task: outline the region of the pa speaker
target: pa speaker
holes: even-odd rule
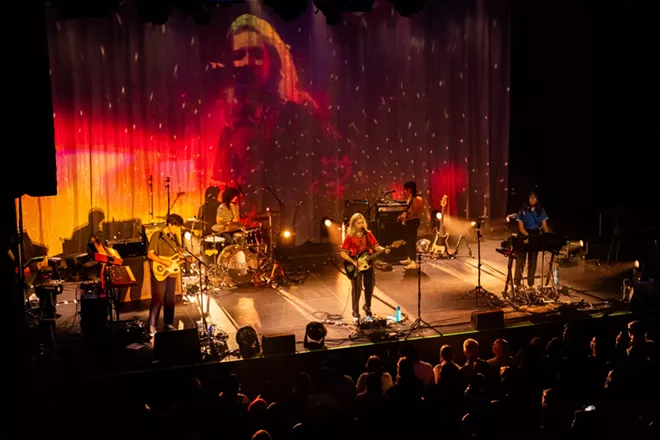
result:
[[[201,347],[197,328],[191,328],[188,329],[160,332],[156,333],[154,337],[154,355],[156,360],[163,364],[170,365],[176,365],[196,363],[201,361]]]
[[[481,311],[483,312],[474,311],[472,312],[471,319],[473,326],[476,330],[484,330],[489,329],[504,328],[504,314],[502,310],[493,310],[491,311]]]
[[[295,334],[287,334],[283,335],[269,335],[271,336],[263,335],[262,338],[262,350],[264,356],[290,354],[294,354],[296,346],[295,338]]]

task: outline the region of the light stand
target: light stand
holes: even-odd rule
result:
[[[475,308],[478,308],[478,299],[480,295],[487,296],[492,294],[481,286],[481,265],[482,267],[481,258],[481,240],[482,236],[481,231],[481,219],[479,219],[475,226],[477,234],[477,243],[478,265],[478,282],[476,287],[470,291],[463,295],[462,300],[463,299],[473,294],[475,295]]]
[[[421,270],[422,254],[417,252],[417,270],[418,292],[417,318],[412,324],[410,328],[408,333],[404,339],[407,340],[413,332],[421,330],[425,328],[429,328],[436,332],[438,335],[443,336],[441,332],[426,322],[421,318]]]

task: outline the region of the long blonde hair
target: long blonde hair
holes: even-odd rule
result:
[[[353,214],[349,221],[348,234],[349,235],[353,237],[356,236],[358,232],[355,226],[356,223],[361,219],[365,221],[365,224],[364,233],[368,233],[369,231],[367,228],[367,223],[366,219],[363,214],[362,214],[358,212],[358,213]]]

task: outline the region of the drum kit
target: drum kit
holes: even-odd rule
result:
[[[250,218],[249,226],[234,222],[218,223],[210,226],[205,222],[196,218],[188,219],[184,227],[192,231],[192,244],[193,252],[203,259],[208,266],[206,273],[210,285],[219,288],[228,288],[249,283],[256,285],[265,284],[272,284],[276,283],[273,267],[280,265],[273,258],[273,238],[272,217],[279,213],[273,211],[265,211]],[[204,231],[211,231],[205,235]]]

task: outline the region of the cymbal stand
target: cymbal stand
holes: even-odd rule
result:
[[[277,280],[280,278],[282,283],[287,283],[291,281],[286,274],[282,265],[279,261],[274,258],[273,241],[272,214],[268,210],[269,237],[268,258],[262,261],[253,278],[253,282],[256,284],[260,284],[264,283],[276,288],[281,283]],[[279,206],[284,206],[281,202]]]
[[[411,326],[408,333],[404,339],[407,340],[413,332],[423,330],[421,329],[427,328],[431,329],[437,333],[438,335],[443,336],[441,332],[431,325],[424,321],[421,317],[421,272],[422,254],[417,252],[417,270],[418,292],[417,317]]]

